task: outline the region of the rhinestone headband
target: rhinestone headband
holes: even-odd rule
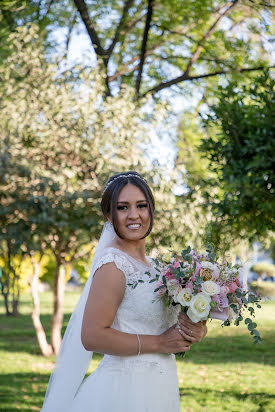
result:
[[[114,181],[118,179],[123,178],[135,177],[141,180],[146,183],[147,183],[146,180],[138,175],[132,174],[129,174],[125,175],[120,175],[114,178],[114,179],[107,183],[103,191],[103,194],[107,189]]]

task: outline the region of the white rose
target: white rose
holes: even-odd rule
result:
[[[203,292],[207,295],[212,296],[218,294],[220,291],[220,286],[214,282],[210,280],[209,280],[202,283],[202,292]]]
[[[202,267],[203,268],[209,269],[213,271],[214,272],[218,271],[219,270],[217,265],[214,264],[208,261],[201,261],[200,264]]]
[[[202,319],[197,316],[192,310],[190,307],[190,305],[187,311],[187,315],[191,320],[192,322],[196,323],[202,320]]]
[[[193,322],[197,322],[202,320],[206,320],[211,309],[210,304],[211,300],[210,296],[205,294],[201,292],[191,298],[190,306],[187,312],[187,314]]]
[[[176,297],[176,301],[182,305],[183,306],[190,306],[190,301],[191,303],[192,297],[193,297],[192,292],[190,288],[184,288],[178,293]]]

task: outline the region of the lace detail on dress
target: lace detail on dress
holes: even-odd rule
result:
[[[148,266],[116,248],[108,247],[105,251],[105,255],[99,256],[96,265],[97,269],[107,263],[114,262],[117,268],[123,272],[126,280],[125,285],[125,293],[122,301],[117,311],[112,327],[118,330],[128,333],[133,333],[157,335],[163,332],[169,327],[176,323],[180,305],[173,307],[166,307],[162,300],[156,300],[156,296],[154,291],[155,287],[155,283],[150,283],[150,280],[156,276],[156,270],[154,265]],[[131,286],[136,283],[136,287]],[[137,281],[142,280],[142,282]]]
[[[102,265],[112,262],[114,262],[117,268],[123,272],[126,278],[126,281],[134,272],[134,268],[133,266],[126,257],[122,255],[118,255],[117,253],[109,252],[107,254],[99,258],[99,259],[96,263],[96,268],[95,270],[99,269]]]
[[[150,280],[150,279],[146,271],[149,272],[151,268],[136,261],[134,265],[131,263],[130,259],[135,260],[123,252],[111,247],[106,249],[109,251],[103,256],[99,257],[96,263],[96,268],[95,270],[99,269],[103,265],[112,262],[114,262],[117,268],[123,272],[125,276],[126,280],[126,286],[130,286],[139,281],[137,280],[143,280],[144,282]],[[142,271],[136,266],[144,267],[144,271]]]

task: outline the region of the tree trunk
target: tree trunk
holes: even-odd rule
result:
[[[12,315],[16,317],[19,315],[18,307],[19,305],[19,292],[20,294],[19,285],[19,277],[15,271],[16,270],[12,269],[13,275],[13,282],[12,301]]]
[[[4,299],[4,304],[6,312],[6,316],[12,316],[12,312],[9,309],[9,302],[8,298],[9,294],[8,280],[7,279],[3,282],[2,280],[1,283],[1,292]]]
[[[32,277],[30,285],[31,287],[31,291],[33,303],[32,319],[34,328],[35,328],[37,340],[40,348],[41,354],[46,357],[47,357],[53,354],[53,349],[51,345],[47,341],[46,334],[40,319],[40,301],[38,291],[39,273],[40,267],[40,263],[32,261],[34,269],[33,277]]]
[[[19,296],[20,292],[19,287],[19,277],[14,268],[12,265],[12,259],[11,246],[9,241],[7,241],[7,248],[8,254],[7,252],[8,264],[7,285],[7,300],[11,294],[12,299],[11,303],[12,311],[8,314],[17,317],[19,314],[18,310],[19,300]]]
[[[53,348],[54,354],[58,354],[59,349],[61,345],[62,339],[61,331],[62,327],[63,317],[64,288],[65,280],[65,269],[63,265],[62,266],[57,258],[57,263],[54,282],[54,308],[52,317],[51,330],[51,343]]]

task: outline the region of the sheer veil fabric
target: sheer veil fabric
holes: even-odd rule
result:
[[[115,238],[115,233],[113,226],[109,221],[104,224],[103,230],[96,249],[93,260],[89,277],[74,311],[71,317],[64,335],[61,347],[56,362],[54,370],[50,378],[43,406],[40,412],[67,412],[84,378],[92,358],[93,352],[86,351],[81,342],[81,330],[84,311],[86,303],[96,266],[97,259],[101,254],[103,250]]]

